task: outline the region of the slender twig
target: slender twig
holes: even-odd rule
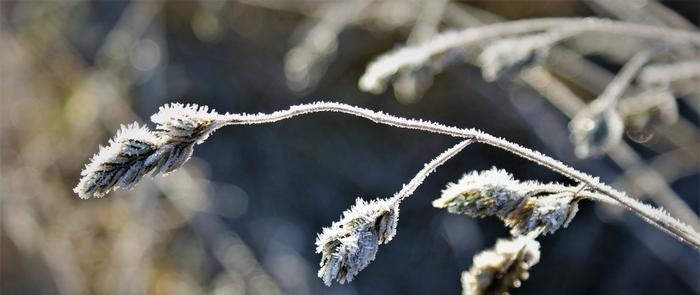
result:
[[[413,194],[416,188],[421,185],[425,178],[433,172],[438,167],[457,154],[467,146],[473,142],[470,138],[457,144],[439,155],[434,159],[428,163],[410,180],[408,184],[404,185],[402,189],[397,193],[393,197],[396,202],[400,202],[407,197]]]
[[[225,125],[270,123],[305,114],[321,112],[339,112],[365,118],[377,123],[403,128],[420,130],[473,140],[505,150],[532,161],[572,179],[582,183],[595,190],[610,197],[622,206],[635,213],[651,224],[694,247],[700,250],[700,236],[695,230],[666,214],[661,214],[651,206],[646,205],[603,183],[594,177],[570,167],[557,160],[538,152],[500,138],[487,134],[475,129],[450,127],[442,124],[419,120],[407,119],[340,103],[317,102],[315,103],[293,106],[288,109],[266,114],[231,114],[224,116],[226,120]]]

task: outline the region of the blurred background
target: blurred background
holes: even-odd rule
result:
[[[675,92],[679,118],[674,124],[656,129],[651,137],[636,141],[626,137],[620,147],[599,158],[579,159],[574,155],[567,124],[574,111],[552,102],[558,94],[545,86],[565,85],[584,101],[593,100],[639,44],[622,37],[566,43],[561,52],[541,68],[539,79],[557,79],[558,85],[517,78],[485,83],[478,67],[466,62],[454,62],[428,82],[412,83],[378,95],[361,92],[356,84],[369,61],[399,46],[424,42],[439,32],[506,20],[542,17],[596,16],[697,31],[700,9],[698,1],[485,1],[451,2],[443,0],[317,1],[268,0],[216,1],[0,1],[0,127],[1,260],[0,292],[5,295],[24,294],[460,294],[459,272],[469,269],[473,255],[509,233],[496,218],[474,219],[431,208],[430,202],[448,182],[456,181],[463,173],[495,166],[509,170],[518,178],[571,183],[554,173],[495,148],[474,144],[433,174],[403,206],[396,239],[381,248],[375,261],[350,284],[325,287],[316,276],[320,255],[314,253],[316,233],[333,222],[358,198],[388,197],[398,190],[430,159],[456,142],[451,138],[377,125],[362,119],[336,114],[317,114],[266,125],[225,127],[196,149],[193,158],[181,169],[165,177],[146,178],[131,191],[118,191],[102,199],[80,200],[72,191],[86,162],[124,122],[145,122],[165,102],[184,102],[208,105],[222,112],[267,112],[317,100],[341,102],[408,117],[426,119],[462,127],[475,127],[548,154],[649,202],[674,206],[671,213],[683,218],[697,218],[700,189],[698,78],[679,86]],[[531,270],[529,280],[511,294],[700,294],[700,255],[692,249],[625,212],[585,201],[571,227],[542,238],[542,260]],[[569,54],[582,57],[597,73],[564,62]]]

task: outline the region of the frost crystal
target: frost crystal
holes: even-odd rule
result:
[[[442,197],[433,202],[433,206],[439,208],[447,208],[448,212],[476,217],[497,216],[508,226],[512,229],[512,235],[523,235],[543,228],[543,233],[552,233],[562,227],[566,227],[577,211],[577,202],[571,192],[559,192],[566,187],[554,184],[544,185],[534,181],[521,182],[513,179],[512,175],[504,170],[493,168],[489,170],[478,172],[472,172],[464,176],[456,183],[450,183],[442,193]],[[545,186],[549,190],[542,190]],[[552,189],[559,187],[559,191]]]
[[[343,213],[341,220],[333,223],[330,227],[324,228],[317,238],[316,243],[316,252],[322,254],[318,275],[329,287],[334,279],[341,283],[350,282],[357,274],[374,260],[379,245],[387,243],[395,236],[399,212],[398,203],[390,199],[383,199],[367,202],[358,198],[355,205]]]
[[[93,156],[81,173],[81,180],[73,190],[82,198],[101,197],[116,188],[130,189],[147,173],[154,168],[153,164],[146,159],[158,148],[159,138],[145,127],[141,127],[136,123],[128,125],[124,125],[110,141],[108,147],[101,147],[98,153]]]
[[[502,239],[498,240],[494,249],[484,250],[473,257],[473,264],[469,271],[463,272],[461,279],[463,291],[462,295],[498,295],[507,294],[507,290],[512,287],[519,287],[522,281],[528,279],[528,271],[531,267],[539,262],[540,254],[540,246],[538,242],[530,237],[525,236],[521,236],[508,240]]]

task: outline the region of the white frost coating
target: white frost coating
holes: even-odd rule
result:
[[[521,236],[509,240],[499,239],[494,248],[483,251],[474,256],[472,266],[469,271],[463,272],[461,279],[463,295],[498,295],[507,294],[508,289],[514,287],[519,287],[522,281],[528,279],[528,270],[540,261],[540,246],[538,242],[531,237]]]
[[[343,213],[341,220],[333,223],[330,227],[324,228],[317,238],[316,243],[316,252],[322,254],[318,275],[324,282],[329,287],[334,279],[342,284],[350,281],[374,259],[380,244],[388,243],[395,236],[399,210],[398,203],[391,199],[380,199],[367,202],[358,197],[355,205]]]

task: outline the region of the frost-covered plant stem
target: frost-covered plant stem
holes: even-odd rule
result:
[[[605,195],[615,202],[640,216],[649,223],[700,250],[700,236],[695,230],[672,217],[664,211],[642,203],[586,174],[568,166],[559,161],[540,153],[472,128],[458,128],[421,120],[407,119],[341,103],[317,102],[293,106],[288,109],[266,114],[219,114],[204,107],[176,104],[164,106],[150,118],[157,126],[155,133],[135,125],[123,128],[106,148],[102,148],[81,173],[82,178],[74,190],[82,198],[99,197],[116,188],[130,188],[146,174],[154,175],[169,172],[182,166],[189,158],[192,153],[194,145],[202,142],[218,128],[228,125],[260,124],[274,122],[306,114],[322,112],[338,112],[365,118],[377,123],[403,128],[419,130],[448,135],[465,139],[465,141],[448,150],[430,163],[407,185],[395,197],[399,201],[411,193],[431,171],[472,142],[480,142],[505,150],[546,167],[586,186],[592,191]]]
[[[695,248],[700,250],[700,235],[691,228],[670,216],[664,212],[644,204],[601,182],[597,178],[570,167],[557,160],[538,152],[472,128],[458,128],[427,121],[402,118],[362,108],[339,103],[325,102],[312,103],[293,106],[286,110],[282,110],[271,113],[224,115],[226,121],[221,125],[255,124],[270,123],[306,114],[322,112],[339,112],[365,118],[377,123],[403,128],[419,130],[448,135],[468,139],[490,145],[507,151],[532,161],[571,179],[586,185],[590,188],[606,195],[622,206],[638,215],[651,224]]]
[[[457,154],[467,146],[473,142],[470,138],[461,142],[437,156],[437,157],[423,167],[401,190],[395,194],[393,198],[395,202],[400,202],[407,197],[413,194],[416,188],[421,185],[427,176],[433,172],[438,167]]]

